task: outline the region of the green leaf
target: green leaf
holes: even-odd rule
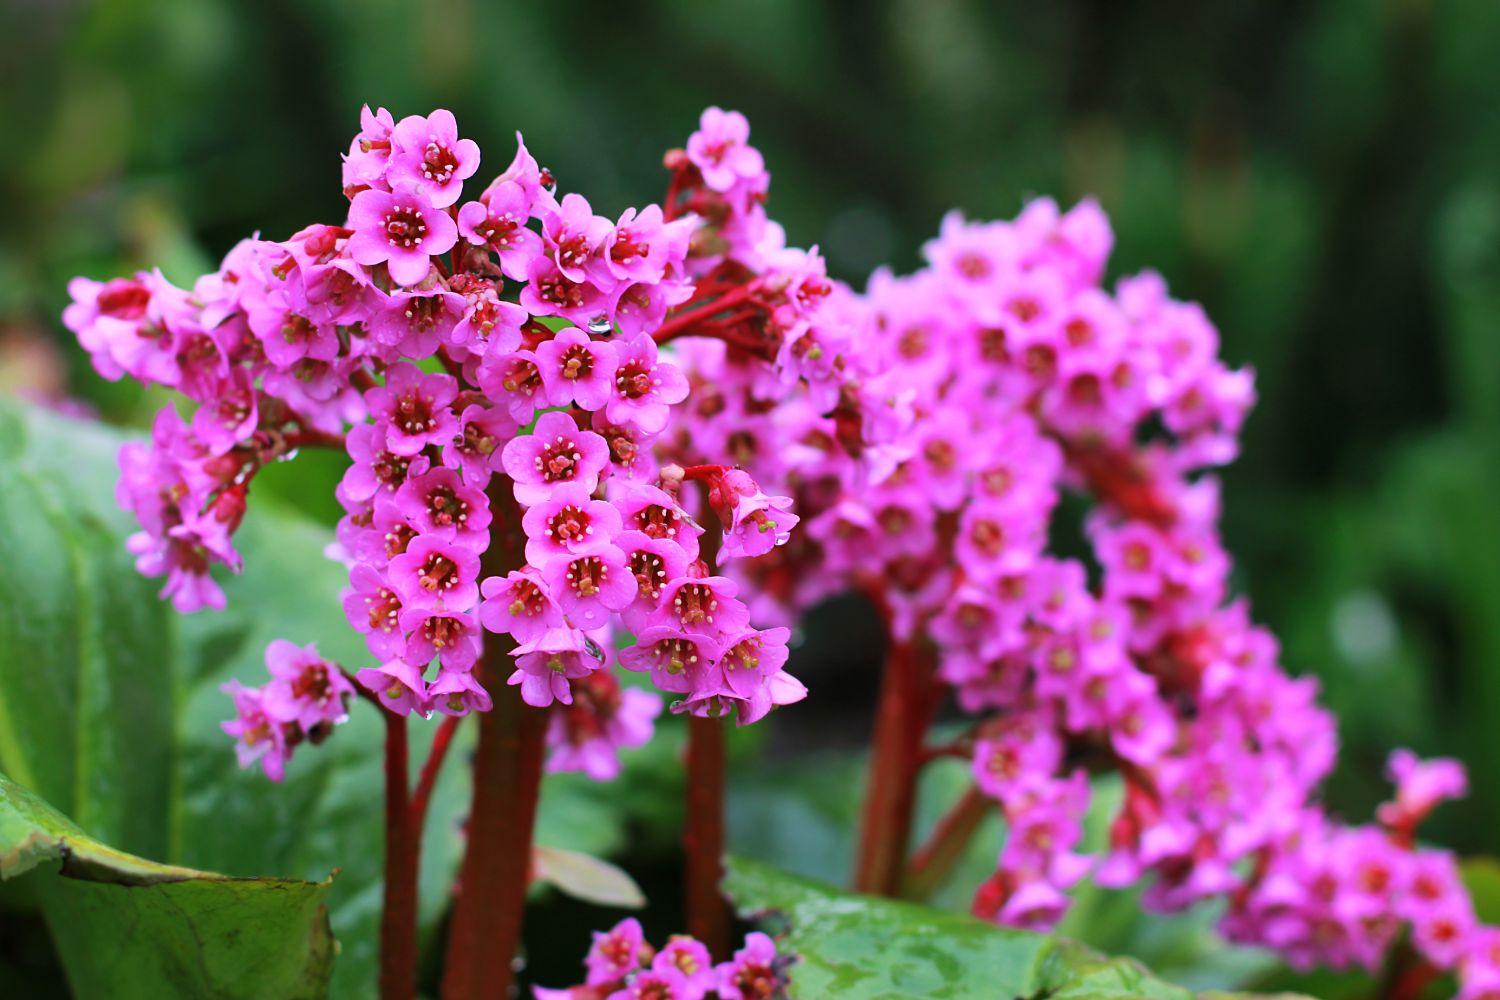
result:
[[[219,685],[232,678],[263,684],[265,645],[280,635],[300,644],[316,641],[323,655],[358,668],[371,660],[338,607],[345,572],[322,555],[332,532],[253,490],[250,511],[236,541],[247,561],[243,576],[224,578],[228,610],[181,617],[156,597],[161,582],[141,579],[123,543],[136,526],[115,506],[116,452],[124,436],[106,427],[0,402],[0,564],[8,568],[0,577],[0,768],[104,843],[192,868],[241,875],[275,874],[321,881],[336,867],[343,871],[326,896],[333,927],[342,942],[332,990],[339,996],[368,996],[374,988],[383,845],[381,810],[370,806],[383,795],[382,724],[362,704],[324,746],[300,748],[282,785],[237,767],[231,742],[218,728],[231,706]],[[429,934],[446,908],[463,843],[459,821],[468,799],[461,742],[436,786],[423,843],[422,926]],[[414,756],[423,757],[433,726],[413,725]]]
[[[533,869],[537,879],[551,884],[561,891],[577,899],[603,906],[631,909],[638,909],[646,905],[646,897],[633,879],[619,867],[588,854],[535,844],[533,848]]]
[[[898,901],[851,895],[743,858],[729,858],[724,889],[742,916],[757,919],[783,934],[778,947],[797,957],[790,970],[792,996],[808,998],[835,996],[849,1000],[895,1000],[899,998],[995,998],[1023,1000],[1125,1000],[1129,998],[1192,1000],[1193,992],[1162,982],[1132,958],[1106,958],[1068,939],[997,927],[971,917]],[[1243,994],[1201,994],[1205,997],[1247,996]]]
[[[317,883],[284,879],[236,878],[148,861],[97,842],[29,791],[0,774],[0,879],[41,879],[40,896],[75,995],[157,1000],[163,996],[239,998],[317,998],[325,995],[334,948],[324,899],[332,879]]]

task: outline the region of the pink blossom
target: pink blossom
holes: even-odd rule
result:
[[[222,690],[233,697],[236,713],[235,719],[221,723],[221,730],[236,739],[236,754],[240,768],[248,768],[258,761],[266,777],[275,782],[283,780],[286,764],[293,752],[284,735],[284,724],[273,719],[265,709],[263,690],[245,687],[235,680],[222,685]]]
[[[506,578],[490,577],[484,581],[481,588],[484,599],[478,612],[480,621],[486,630],[499,634],[510,634],[521,644],[532,642],[546,631],[563,625],[562,611],[550,595],[537,570],[529,567],[511,572]]]
[[[386,448],[393,454],[405,456],[417,455],[427,444],[441,444],[453,436],[458,423],[450,407],[457,395],[456,381],[450,376],[438,373],[425,373],[409,363],[401,362],[386,370],[386,384],[369,390],[364,394],[372,416],[385,424]]]
[[[422,192],[435,208],[446,208],[458,200],[464,180],[473,175],[478,168],[480,152],[473,140],[458,138],[456,121],[452,113],[439,108],[427,116],[408,116],[396,124],[392,133],[390,158],[385,177],[394,189],[410,189]]]
[[[727,192],[741,181],[754,179],[764,172],[764,161],[758,150],[748,145],[749,125],[742,113],[710,107],[700,117],[699,130],[690,136],[686,148],[688,157],[702,173],[705,184],[714,191]]]
[[[546,393],[547,405],[557,407],[576,402],[579,407],[589,410],[601,409],[610,398],[616,370],[616,350],[613,344],[593,340],[576,326],[560,330],[552,339],[539,344],[536,351],[537,362]]]
[[[479,569],[479,557],[473,549],[461,541],[445,539],[434,535],[420,535],[390,561],[390,579],[408,609],[421,608],[461,611],[471,608],[480,594],[476,579]]]
[[[552,557],[585,554],[612,542],[621,529],[620,515],[614,506],[606,502],[594,500],[581,484],[565,483],[553,490],[549,498],[529,508],[523,517],[522,526],[527,537],[526,558],[533,565],[543,565]]]
[[[431,268],[431,257],[450,251],[457,241],[457,228],[453,220],[418,191],[389,192],[370,189],[356,194],[350,206],[347,226],[355,231],[348,243],[348,253],[357,263],[370,267],[383,263],[387,264],[393,281],[402,286],[415,286],[426,278]]]
[[[353,695],[353,689],[341,670],[319,657],[314,643],[300,648],[287,640],[277,639],[266,650],[266,663],[272,679],[264,690],[263,709],[273,718],[285,723],[295,723],[308,733],[321,724],[340,724],[347,716],[346,698]]]
[[[592,432],[579,430],[572,417],[563,412],[548,412],[538,419],[531,434],[514,439],[505,445],[501,459],[504,470],[513,479],[516,499],[523,504],[535,504],[548,497],[555,486],[564,483],[577,483],[590,493],[597,487],[600,474],[608,463],[608,450],[603,438]]]

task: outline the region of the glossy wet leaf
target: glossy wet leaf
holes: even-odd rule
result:
[[[724,888],[740,915],[758,920],[777,937],[780,949],[799,956],[791,968],[791,996],[801,998],[839,997],[848,1000],[894,1000],[898,998],[1030,1000],[1123,1000],[1130,998],[1193,1000],[1194,992],[1158,980],[1142,965],[1130,958],[1106,958],[1081,945],[1058,937],[996,927],[968,916],[909,903],[850,894],[745,859],[730,858]],[[1244,994],[1201,994],[1205,997],[1249,996]]]
[[[29,791],[0,774],[0,880],[23,879],[32,882],[67,970],[71,990],[76,996],[152,1000],[169,996],[236,998],[314,998],[326,995],[334,945],[324,899],[331,883],[269,878],[236,878],[145,860],[98,842]]]

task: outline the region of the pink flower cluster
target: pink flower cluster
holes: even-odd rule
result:
[[[357,671],[357,681],[392,712],[458,715],[490,709],[493,695],[476,671],[487,632],[515,656],[509,681],[532,706],[570,706],[551,727],[554,767],[613,775],[616,751],[648,739],[661,699],[620,686],[608,673],[622,625],[638,638],[617,659],[675,696],[673,711],[734,716],[744,725],[806,694],[785,669],[787,628],[756,628],[734,581],[717,574],[719,560],[762,555],[786,540],[797,520],[786,497],[769,496],[732,464],[685,470],[660,460],[679,436],[697,437],[687,379],[660,343],[686,336],[732,337],[725,315],[696,312],[705,300],[776,303],[795,324],[798,302],[820,279],[809,273],[796,288],[725,264],[723,250],[780,238],[758,202],[768,183],[741,116],[712,109],[678,161],[670,203],[603,218],[578,193],[555,197],[556,183],[521,144],[508,168],[468,201],[463,186],[478,171],[479,151],[445,110],[401,119],[367,109],[344,162],[343,183],[350,205],[344,225],[313,225],[284,241],[246,240],[189,292],[152,273],[106,283],[77,279],[65,318],[102,374],[168,386],[200,405],[189,422],[164,408],[150,443],[123,449],[120,498],[144,529],[130,543],[143,573],[168,576],[165,592],[183,612],[224,605],[210,567],[241,568],[232,540],[258,470],[306,446],[343,447],[352,461],[336,493],[346,512],[337,529],[337,554],[351,569],[344,611],[378,663]],[[269,741],[256,697],[240,689],[235,729],[277,775],[292,743]],[[685,157],[703,164],[712,183],[698,200],[717,217],[694,215]],[[801,368],[766,359],[764,377],[797,380]],[[700,507],[723,522],[710,538],[691,511]]]
[[[877,272],[863,297],[825,281],[817,307],[788,329],[761,311],[726,346],[693,343],[688,374],[703,417],[680,453],[725,448],[755,481],[792,498],[806,525],[789,546],[737,571],[764,604],[790,615],[832,592],[855,588],[871,594],[887,616],[893,640],[928,655],[964,710],[981,717],[969,739],[976,782],[1003,809],[1010,831],[995,874],[975,895],[975,912],[1008,924],[1045,928],[1065,912],[1068,888],[1088,874],[1113,887],[1148,878],[1147,905],[1174,910],[1214,896],[1230,900],[1225,929],[1238,939],[1291,949],[1282,896],[1265,878],[1337,827],[1316,806],[1316,792],[1336,758],[1334,722],[1316,703],[1316,684],[1284,672],[1273,636],[1252,624],[1244,601],[1229,601],[1229,562],[1218,537],[1218,482],[1202,470],[1231,461],[1254,394],[1251,376],[1219,361],[1217,333],[1199,307],[1172,300],[1155,274],[1128,278],[1109,293],[1099,283],[1114,238],[1093,202],[1065,212],[1039,199],[1012,222],[973,224],[951,214],[926,251],[928,266],[907,278]],[[1102,859],[1080,852],[1091,770],[1121,772],[1127,795]],[[1358,919],[1347,915],[1340,938],[1306,912],[1296,961],[1375,961],[1395,932],[1356,945]],[[1060,559],[1047,553],[1059,497],[1069,489],[1097,501],[1084,526],[1093,560]],[[761,352],[735,349],[760,338],[776,355],[817,363],[796,382],[769,376]],[[788,256],[738,248],[746,266],[774,272]],[[1385,917],[1416,922],[1415,912],[1383,896]]]
[[[268,646],[265,659],[271,680],[261,688],[250,688],[231,680],[223,689],[234,698],[237,718],[220,724],[225,733],[236,739],[236,750],[241,767],[249,767],[258,760],[267,777],[279,782],[296,746],[305,741],[318,744],[347,718],[348,699],[354,695],[353,687],[340,669],[320,658],[313,644],[301,648],[285,640],[275,640]]]
[[[714,964],[705,945],[690,936],[674,935],[659,951],[646,942],[639,921],[628,917],[606,932],[594,932],[593,943],[585,959],[586,977],[581,985],[560,989],[534,987],[535,1000],[777,1000],[786,996],[788,956],[778,956],[774,940],[761,932],[751,932],[730,960]]]

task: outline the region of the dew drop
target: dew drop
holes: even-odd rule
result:
[[[612,332],[613,326],[608,317],[601,314],[592,318],[588,321],[587,328],[588,332],[595,335],[606,336]]]
[[[286,462],[294,460],[299,455],[299,449],[293,448],[287,451],[276,459],[282,462]]]

